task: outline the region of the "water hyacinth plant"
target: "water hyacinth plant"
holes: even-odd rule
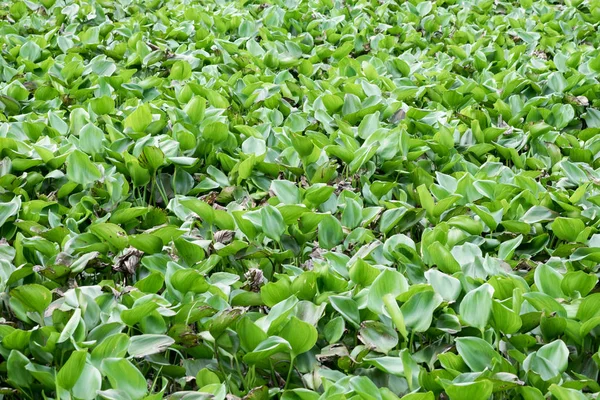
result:
[[[0,0],[0,399],[138,400],[173,399],[395,400],[596,399],[599,393],[600,295],[598,284],[600,257],[600,2],[596,0],[169,0]]]

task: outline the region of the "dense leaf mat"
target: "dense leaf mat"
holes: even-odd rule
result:
[[[599,393],[600,292],[597,288],[600,257],[600,65],[600,1],[384,0],[235,0],[73,0],[4,1],[0,2],[0,362],[0,399],[202,399],[377,400],[596,399]]]

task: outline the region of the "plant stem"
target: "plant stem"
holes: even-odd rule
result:
[[[246,379],[240,367],[239,362],[237,356],[234,356],[234,360],[236,365],[236,368],[242,380],[242,384],[245,392],[249,392],[249,388],[247,384]]]
[[[159,176],[159,178],[157,182],[157,187],[162,198],[165,206],[168,204],[168,198],[167,196],[163,185],[162,182]]]
[[[227,379],[227,375],[220,360],[218,352],[218,347],[216,341],[218,340],[215,338],[214,342],[214,346],[215,356],[218,366],[218,367],[220,371],[223,375],[223,379]]]
[[[154,172],[152,179],[151,189],[150,196],[150,201],[154,207],[155,204],[154,196],[154,192],[156,181],[156,172]]]
[[[269,360],[270,368],[272,383],[272,385],[276,385],[277,384],[277,380],[275,375],[275,371],[272,360],[270,358]]]
[[[146,206],[148,205],[147,200],[147,185],[148,184],[144,185],[143,196],[143,200],[144,206]]]
[[[291,379],[292,373],[294,367],[295,357],[292,356],[290,360],[290,363],[288,372],[284,388],[284,390],[286,390]]]

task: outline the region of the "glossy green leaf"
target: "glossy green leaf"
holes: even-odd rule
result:
[[[118,390],[122,391],[131,398],[142,398],[147,392],[147,384],[141,372],[129,361],[125,359],[113,358],[107,358],[102,361],[101,371],[107,378],[112,388]]]
[[[459,310],[461,319],[471,326],[483,330],[487,324],[492,312],[492,297],[494,293],[494,289],[490,284],[485,284],[467,293],[461,302]]]
[[[90,160],[88,155],[78,150],[76,150],[67,157],[67,176],[70,180],[83,186],[87,186],[101,179],[102,175],[97,166]]]
[[[456,347],[459,354],[472,371],[482,371],[487,368],[491,369],[494,363],[502,360],[501,355],[495,351],[493,347],[489,343],[482,339],[473,337],[456,338]]]

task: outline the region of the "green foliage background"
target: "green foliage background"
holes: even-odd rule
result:
[[[598,395],[600,292],[597,284],[600,259],[600,65],[599,0],[537,1],[253,0],[78,0],[0,1],[0,399],[197,399],[376,400],[595,399]]]

